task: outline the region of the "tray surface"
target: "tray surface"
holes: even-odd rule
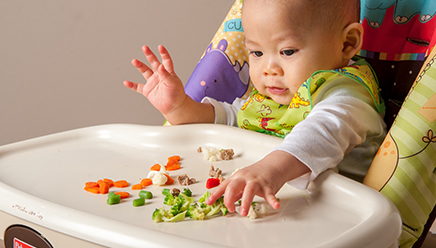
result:
[[[142,207],[133,207],[132,202],[138,195],[138,190],[111,188],[111,191],[130,191],[131,197],[116,205],[106,205],[107,195],[96,195],[83,190],[85,182],[106,178],[127,180],[131,184],[135,184],[147,176],[150,167],[157,162],[164,164],[170,155],[181,155],[181,170],[168,172],[173,178],[184,174],[197,179],[197,183],[189,186],[197,200],[206,190],[205,185],[211,163],[204,159],[202,154],[197,152],[198,147],[234,148],[236,157],[232,160],[212,163],[223,171],[224,177],[229,177],[235,169],[246,166],[260,159],[281,142],[281,139],[231,127],[216,125],[190,125],[167,127],[115,124],[84,128],[42,137],[0,147],[0,206],[0,210],[58,231],[103,245],[114,247],[168,247],[183,244],[193,247],[216,246],[241,247],[281,246],[300,247],[343,247],[358,242],[368,247],[378,245],[371,237],[382,231],[396,239],[401,229],[401,224],[397,210],[384,197],[362,185],[331,172],[324,173],[304,192],[285,185],[277,195],[281,201],[281,208],[275,211],[268,205],[269,215],[253,220],[234,214],[202,221],[188,220],[176,223],[155,223],[151,219],[152,211],[163,206],[162,187],[152,186],[145,187],[155,196]],[[183,188],[176,182],[172,187]],[[260,198],[255,201],[265,202]]]

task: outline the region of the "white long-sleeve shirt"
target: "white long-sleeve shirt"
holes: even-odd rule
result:
[[[296,125],[290,134],[286,136],[281,144],[273,150],[280,150],[290,153],[306,165],[311,172],[287,183],[299,189],[306,189],[309,183],[326,170],[338,166],[340,173],[358,181],[362,181],[376,153],[386,134],[386,126],[383,120],[383,115],[377,112],[372,98],[367,90],[359,84],[342,76],[333,82],[323,85],[312,95],[313,108],[307,118]],[[211,98],[205,97],[202,102],[210,102],[215,108],[215,123],[237,126],[237,113],[246,100],[237,98],[232,104],[217,101]]]

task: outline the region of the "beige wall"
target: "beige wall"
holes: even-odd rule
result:
[[[123,80],[144,81],[142,77],[130,63],[133,58],[144,59],[140,48],[144,44],[150,45],[155,51],[158,44],[165,44],[174,58],[176,71],[185,83],[230,8],[234,0],[130,0],[126,1],[114,0],[55,0],[35,1],[15,0],[2,2],[0,12],[0,145],[67,130],[88,126],[111,123],[133,123],[151,125],[161,125],[164,119],[151,105],[146,98],[122,86]]]

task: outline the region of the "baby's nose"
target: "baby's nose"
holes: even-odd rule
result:
[[[283,75],[283,71],[281,67],[276,63],[272,62],[271,62],[264,67],[263,74],[265,76],[278,76]]]

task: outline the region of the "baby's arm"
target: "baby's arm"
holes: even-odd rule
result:
[[[291,133],[287,136],[282,144],[270,153],[262,160],[239,171],[222,183],[211,195],[206,204],[213,204],[221,195],[225,194],[224,201],[229,210],[234,211],[234,202],[242,198],[241,214],[246,215],[255,194],[262,197],[275,209],[279,207],[278,201],[276,201],[274,195],[286,182],[290,182],[296,187],[303,188],[320,173],[337,165],[346,154],[366,140],[373,140],[378,139],[382,141],[385,134],[384,126],[382,117],[373,109],[371,96],[365,89],[354,82],[348,84],[340,83],[337,88],[333,83],[320,94],[317,99],[322,99],[322,103],[316,105],[307,119],[296,126]],[[375,152],[374,147],[367,147]]]
[[[162,63],[160,63],[156,56],[148,46],[143,46],[142,49],[151,67],[136,59],[132,60],[132,64],[139,70],[148,83],[144,84],[128,81],[124,81],[125,86],[145,96],[152,104],[155,108],[159,110],[172,125],[191,123],[213,123],[214,119],[214,110],[212,105],[207,103],[199,103],[195,101],[186,94],[184,90],[183,84],[175,72],[173,66],[173,62],[167,50],[161,44],[158,49],[162,59]]]
[[[249,166],[239,170],[231,177],[223,181],[212,193],[206,202],[208,204],[213,204],[220,196],[224,194],[224,203],[230,212],[235,212],[235,202],[242,198],[240,214],[245,217],[248,213],[255,195],[262,197],[275,209],[279,209],[280,205],[275,195],[286,182],[310,172],[308,167],[289,153],[282,151],[273,151],[261,160]]]

